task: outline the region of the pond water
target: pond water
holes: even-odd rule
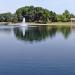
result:
[[[58,26],[60,27],[50,26],[30,26],[26,27],[14,26],[0,26],[0,75],[75,75],[75,28],[69,27],[64,27]]]

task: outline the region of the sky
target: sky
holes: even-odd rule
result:
[[[68,10],[72,13],[75,14],[75,0],[0,0],[0,13],[10,12],[14,13],[17,9],[21,7],[28,6],[32,5],[37,7],[38,6],[45,8],[51,11],[51,10],[57,13],[63,13],[65,9],[66,11],[66,9]]]

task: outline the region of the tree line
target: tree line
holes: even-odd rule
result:
[[[56,14],[55,12],[51,11],[48,10],[41,7],[27,6],[17,9],[15,13],[13,14],[9,12],[7,13],[0,14],[0,22],[12,22],[16,23],[17,22],[21,22],[23,19],[24,16],[26,20],[26,22],[31,22],[40,23],[44,23],[57,22],[69,22],[71,17],[75,17],[75,15],[70,13],[68,10],[66,10],[61,14]]]

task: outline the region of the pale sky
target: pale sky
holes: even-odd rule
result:
[[[9,12],[15,12],[16,10],[17,9],[24,6],[30,6],[31,5],[35,6],[39,6],[49,9],[47,10],[51,10],[57,13],[62,13],[65,9],[66,11],[66,9],[70,11],[70,12],[75,14],[75,0],[0,0],[0,13]]]

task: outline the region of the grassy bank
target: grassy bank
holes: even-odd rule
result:
[[[30,25],[58,25],[56,26],[60,25],[71,26],[75,26],[75,22],[70,23],[72,22],[53,22],[51,23],[44,24],[36,23],[27,23]]]
[[[27,25],[44,25],[57,26],[75,26],[75,22],[70,23],[72,22],[54,22],[45,24],[35,23],[31,22],[30,24],[30,22],[26,22]],[[0,22],[0,25],[19,25],[23,23],[17,23],[5,22]]]

